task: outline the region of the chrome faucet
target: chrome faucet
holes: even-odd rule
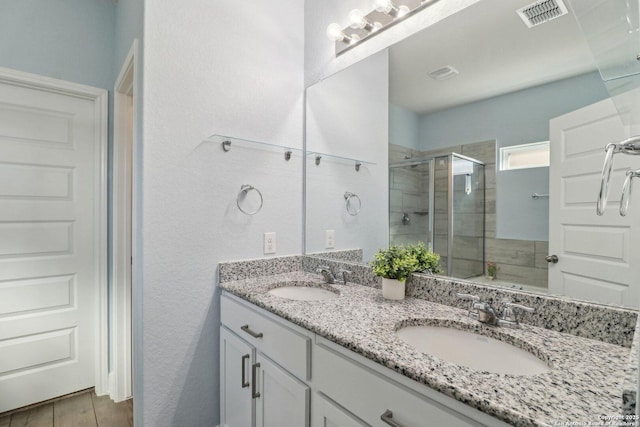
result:
[[[352,274],[352,271],[344,269],[340,269],[338,274],[342,276],[342,281],[343,285],[346,285],[347,283],[347,279],[349,274]]]
[[[534,312],[533,308],[510,302],[506,302],[501,318],[498,318],[496,311],[489,302],[482,302],[479,297],[474,295],[457,293],[458,298],[471,300],[471,306],[468,313],[469,317],[483,323],[494,326],[502,326],[512,328],[519,328],[519,321],[516,310],[520,310],[530,312]]]
[[[511,302],[507,302],[505,306],[503,313],[502,318],[498,320],[498,325],[507,327],[512,328],[519,328],[519,321],[516,310],[520,310],[528,312],[532,312],[535,310],[533,308]]]
[[[336,280],[336,278],[332,272],[331,271],[330,267],[326,266],[319,266],[316,270],[316,272],[321,274],[323,277],[326,283],[331,284],[335,284]]]
[[[478,315],[477,319],[479,322],[491,325],[498,325],[498,317],[494,309],[489,302],[485,302],[479,301],[473,303],[473,308],[477,311]]]
[[[468,294],[459,293],[455,294],[460,298],[462,299],[466,299],[471,300],[471,307],[470,307],[468,312],[468,316],[473,319],[478,320],[478,311],[475,307],[475,304],[480,301],[480,297],[474,295]]]

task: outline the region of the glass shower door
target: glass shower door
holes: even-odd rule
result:
[[[484,275],[485,198],[484,165],[452,153],[451,160],[451,189],[452,199],[451,220],[449,226],[449,256],[451,268],[449,274],[454,277],[467,278]]]
[[[423,243],[427,246],[430,242],[429,233],[429,189],[430,161],[417,161],[415,162],[404,162],[398,165],[391,165],[389,172],[389,202],[389,219],[390,245]]]

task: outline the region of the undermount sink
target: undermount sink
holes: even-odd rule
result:
[[[551,368],[546,363],[527,351],[502,341],[468,331],[448,327],[424,325],[420,326],[408,326],[397,330],[396,335],[405,342],[421,352],[429,354],[447,362],[467,367],[474,370],[501,374],[524,375],[535,375],[549,372]]]
[[[267,292],[270,294],[282,298],[301,301],[315,301],[333,299],[339,297],[339,292],[331,288],[327,288],[323,287],[318,284],[304,284],[302,285],[288,285],[275,287]]]

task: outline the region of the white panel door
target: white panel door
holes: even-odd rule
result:
[[[576,298],[635,307],[640,303],[638,288],[640,258],[637,243],[640,239],[640,204],[638,200],[632,201],[630,213],[627,217],[622,217],[617,213],[626,169],[640,167],[640,161],[638,157],[619,154],[615,156],[607,210],[603,216],[596,216],[596,200],[600,185],[600,177],[605,154],[604,148],[607,143],[623,140],[628,136],[612,100],[608,99],[551,120],[550,125],[551,153],[550,182],[550,224],[549,253],[558,256],[558,263],[549,265],[549,289],[551,293],[570,296]]]
[[[0,82],[0,412],[94,386],[94,360],[96,269],[94,245],[95,232],[94,206],[96,181],[100,172],[96,166],[97,135],[96,130],[97,117],[95,101],[54,92]]]

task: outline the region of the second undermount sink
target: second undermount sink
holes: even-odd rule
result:
[[[429,354],[447,362],[467,367],[474,370],[501,374],[524,375],[534,375],[549,372],[551,368],[543,361],[531,353],[527,351],[502,341],[468,331],[447,327],[423,325],[421,326],[408,326],[397,330],[396,335],[405,342],[421,352]]]
[[[275,287],[267,292],[270,294],[282,298],[301,301],[313,301],[333,299],[338,297],[339,293],[338,291],[328,287],[323,287],[315,283],[313,284],[295,284]]]

